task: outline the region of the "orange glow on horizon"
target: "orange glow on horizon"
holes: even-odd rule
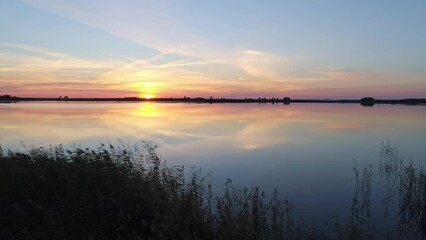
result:
[[[141,94],[141,97],[147,99],[151,99],[155,97],[155,95],[151,94]]]
[[[161,90],[160,86],[161,84],[154,82],[136,82],[138,83],[134,83],[127,86],[128,89],[134,89],[134,90],[139,92],[139,97],[142,98],[147,99],[151,99],[157,97],[157,92]]]

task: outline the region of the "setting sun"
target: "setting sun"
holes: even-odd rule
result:
[[[146,99],[150,99],[156,97],[154,95],[150,94],[141,94],[142,97]]]
[[[142,98],[147,99],[151,99],[157,97],[157,95],[160,89],[161,89],[159,83],[147,82],[136,82],[131,84],[127,87],[130,89],[137,89],[139,93],[139,97]]]

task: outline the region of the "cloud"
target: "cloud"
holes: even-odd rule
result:
[[[112,68],[121,63],[110,61],[111,62],[103,61],[87,60],[52,51],[45,49],[32,46],[4,43],[0,43],[1,49],[8,48],[9,53],[0,53],[1,65],[1,74],[6,74],[9,72],[18,73],[25,73],[62,74],[66,75],[69,73],[71,78],[77,75],[93,75]]]
[[[162,58],[173,54],[184,56],[185,61],[170,63],[166,65],[152,66],[157,68],[174,67],[188,67],[212,65],[227,65],[227,72],[231,66],[238,71],[245,71],[248,75],[253,75],[251,79],[260,77],[267,82],[267,78],[280,76],[283,71],[287,69],[284,65],[288,58],[256,49],[246,49],[241,51],[241,43],[233,43],[219,36],[202,35],[194,29],[190,29],[187,23],[183,22],[179,6],[173,3],[153,2],[124,2],[118,5],[112,1],[106,1],[101,4],[90,1],[80,5],[78,0],[72,2],[60,0],[54,2],[42,0],[25,0],[26,3],[39,7],[45,10],[92,26],[99,27],[110,33],[143,45],[152,47],[162,53],[156,57]],[[97,14],[93,14],[95,8]],[[219,68],[218,72],[223,70]]]
[[[87,60],[52,51],[47,49],[31,46],[6,43],[0,43],[0,76],[2,80],[0,86],[3,91],[11,91],[18,95],[22,94],[28,96],[53,96],[65,94],[67,92],[79,92],[88,96],[99,94],[103,91],[103,97],[114,90],[123,94],[123,91],[129,93],[128,89],[121,88],[118,81],[106,83],[100,78],[103,73],[123,64],[123,62],[94,60]]]
[[[149,46],[163,52],[177,46],[195,42],[201,39],[175,17],[177,9],[174,8],[174,4],[161,1],[124,1],[118,2],[106,0],[101,2],[81,0],[70,1],[62,0],[53,1],[39,0],[23,0],[28,4],[38,7],[44,10],[97,28],[101,28],[114,35],[131,40],[145,46]],[[169,41],[173,38],[173,42]]]
[[[251,55],[255,55],[259,56],[263,55],[263,52],[258,51],[254,50],[247,50],[243,51],[243,53]]]
[[[235,64],[244,70],[253,77],[260,78],[264,80],[282,80],[286,75],[287,65],[290,61],[289,58],[268,52],[256,50],[244,50],[239,56]]]
[[[380,73],[373,71],[368,71],[360,69],[349,68],[343,67],[339,67],[341,68],[336,68],[328,69],[322,72],[321,74],[328,79],[333,80],[345,80],[352,81],[369,79],[373,79],[381,75]]]

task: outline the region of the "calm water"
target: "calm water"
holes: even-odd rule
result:
[[[212,172],[214,186],[220,192],[227,177],[232,179],[235,185],[262,186],[269,194],[274,187],[284,196],[295,204],[297,214],[309,220],[315,219],[319,222],[331,221],[335,214],[344,215],[349,213],[355,188],[354,165],[361,167],[367,164],[373,164],[374,169],[378,165],[380,147],[383,141],[390,141],[392,145],[399,146],[401,159],[412,162],[421,167],[426,159],[426,106],[405,106],[377,105],[373,107],[365,107],[355,104],[263,104],[194,104],[172,103],[18,103],[16,104],[0,104],[0,143],[6,148],[21,148],[22,144],[38,146],[47,146],[61,143],[68,147],[75,143],[84,146],[97,146],[101,142],[122,140],[131,144],[139,140],[147,140],[158,146],[159,155],[171,165],[200,166],[205,173]],[[379,209],[372,219],[378,227],[387,226],[395,220],[391,217],[381,220],[384,214],[379,211],[383,206],[379,182],[373,182],[372,208]]]

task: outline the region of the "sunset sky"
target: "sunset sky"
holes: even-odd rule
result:
[[[280,97],[288,96],[294,98],[358,98],[366,96],[381,98],[405,98],[409,97],[426,98],[426,0],[420,0],[261,0],[181,0],[177,1],[93,0],[0,0],[0,93],[20,96],[49,97],[67,96],[74,97],[118,97],[141,96],[170,97]]]

